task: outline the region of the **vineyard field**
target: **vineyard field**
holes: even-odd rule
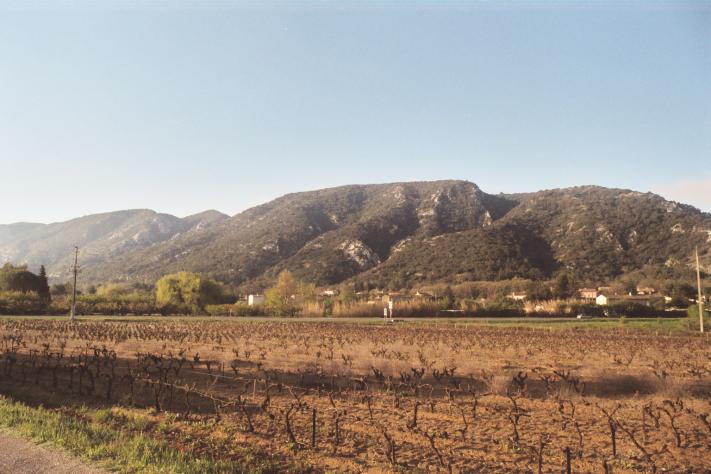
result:
[[[559,324],[556,328],[535,325],[447,324],[425,321],[390,324],[353,322],[187,319],[60,320],[28,318],[0,318],[0,393],[12,400],[43,405],[44,410],[80,417],[87,405],[101,414],[91,420],[125,433],[138,432],[177,451],[211,461],[212,472],[232,472],[249,456],[261,472],[616,472],[709,472],[711,468],[711,339],[688,332],[643,330],[636,327]]]

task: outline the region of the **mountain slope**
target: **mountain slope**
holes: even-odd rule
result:
[[[533,279],[548,278],[560,265],[554,258],[547,242],[524,227],[496,222],[493,226],[482,229],[473,229],[452,234],[411,240],[401,247],[385,262],[369,271],[359,275],[356,279],[363,282],[369,282],[371,286],[400,288],[412,284],[439,281],[472,280],[492,280],[509,279],[515,277]]]
[[[661,268],[689,262],[695,246],[699,246],[702,252],[702,261],[708,264],[711,259],[709,249],[711,241],[711,217],[692,207],[671,202],[653,194],[589,186],[530,193],[516,197],[521,202],[489,229],[460,232],[435,239],[416,240],[378,267],[358,278],[379,285],[391,281],[399,281],[405,284],[453,278],[483,280],[492,280],[515,277],[532,278],[551,277],[556,271],[565,270],[581,281],[602,282],[614,277],[649,265]]]
[[[82,280],[93,283],[130,280],[152,282],[164,274],[180,270],[197,271],[231,285],[267,286],[280,271],[288,268],[300,278],[323,286],[355,279],[383,287],[447,280],[492,280],[519,277],[536,279],[549,278],[563,270],[573,274],[579,281],[602,282],[622,274],[646,268],[686,268],[695,246],[699,246],[703,266],[711,267],[711,216],[689,206],[671,202],[653,194],[589,186],[507,195],[489,195],[468,181],[436,181],[347,186],[290,194],[230,217],[211,210],[181,219],[147,210],[134,210],[88,216],[63,223],[0,225],[0,259],[33,265],[45,264],[55,279],[67,278],[74,243],[81,247]]]
[[[208,226],[226,217],[214,211],[181,219],[167,214],[160,214],[150,210],[127,210],[86,216],[68,221],[49,224],[13,224],[0,227],[0,236],[8,236],[0,241],[0,261],[9,261],[17,263],[25,263],[34,268],[42,264],[46,266],[50,277],[61,278],[67,276],[72,262],[74,245],[80,246],[82,267],[91,269],[122,254],[163,242],[180,234],[202,226]]]
[[[166,272],[184,269],[202,272],[229,283],[237,285],[262,276],[270,277],[283,268],[289,268],[299,275],[321,284],[340,281],[370,268],[388,258],[392,248],[401,240],[417,235],[436,235],[487,226],[511,207],[509,201],[483,193],[475,184],[463,181],[439,181],[434,182],[355,185],[287,195],[229,218],[199,234],[188,234],[156,246],[115,259],[92,274],[98,279],[117,278],[134,278],[152,280]]]
[[[668,201],[657,195],[619,189],[611,189],[594,186],[583,186],[571,188],[538,192],[528,197],[507,216],[506,221],[529,228],[548,242],[557,261],[576,274],[596,279],[600,279],[639,268],[645,265],[659,265],[670,264],[674,261],[688,261],[696,245],[703,247],[711,240],[711,217],[692,207]]]
[[[0,245],[20,238],[43,226],[43,224],[22,222],[6,225],[0,225]]]

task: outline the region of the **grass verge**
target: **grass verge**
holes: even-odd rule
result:
[[[263,473],[280,472],[280,468],[269,460],[260,459],[247,455],[238,462],[229,462],[213,459],[197,458],[191,454],[174,449],[167,443],[152,439],[139,433],[123,431],[100,423],[101,417],[88,408],[81,409],[84,416],[69,415],[60,411],[50,410],[41,406],[33,407],[7,397],[0,395],[0,427],[6,428],[23,437],[42,443],[46,442],[65,449],[77,456],[114,472],[127,473],[175,473],[194,474],[203,473]]]

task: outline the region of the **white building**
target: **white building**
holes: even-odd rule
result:
[[[511,300],[521,301],[525,300],[527,297],[527,293],[525,292],[513,292],[507,296],[509,297],[507,298],[513,299]]]
[[[256,295],[250,294],[248,297],[248,304],[249,306],[260,305],[264,303],[265,299],[266,298],[262,295]]]
[[[580,296],[581,299],[592,300],[596,299],[598,295],[598,290],[595,288],[582,288],[578,290],[579,298]]]
[[[595,299],[596,305],[602,305],[600,306],[607,305],[608,303],[608,298],[607,296],[603,294],[599,294]]]

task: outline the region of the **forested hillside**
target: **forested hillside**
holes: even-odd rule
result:
[[[698,244],[702,262],[707,269],[711,262],[711,217],[692,207],[668,201],[654,194],[589,186],[505,196],[520,203],[486,230],[477,229],[435,238],[413,240],[389,260],[371,271],[360,275],[358,279],[378,287],[393,281],[406,285],[442,280],[454,281],[471,280],[497,280],[517,277],[534,279],[551,278],[556,272],[565,271],[581,282],[601,283],[618,276],[641,269],[657,273],[678,271],[678,267],[687,267]]]
[[[591,186],[551,190],[532,193],[490,195],[467,181],[439,181],[368,185],[355,185],[289,194],[231,217],[212,211],[181,218],[142,209],[95,215],[55,224],[16,224],[0,226],[0,259],[34,267],[45,264],[51,279],[67,278],[74,243],[81,247],[82,280],[93,282],[132,281],[152,283],[165,274],[181,270],[198,272],[232,286],[262,287],[270,283],[281,270],[289,269],[299,278],[321,285],[357,281],[380,287],[394,287],[441,281],[501,280],[510,278],[549,279],[563,270],[582,282],[602,282],[629,272],[688,268],[694,247],[698,245],[703,266],[711,266],[711,216],[687,205],[671,202],[653,194]]]

